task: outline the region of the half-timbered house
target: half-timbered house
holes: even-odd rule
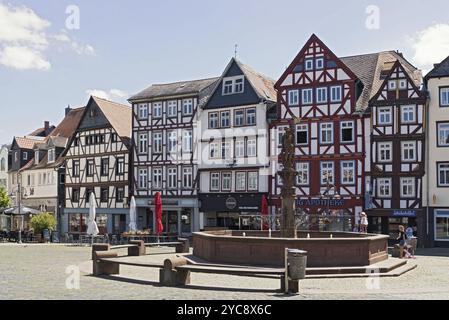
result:
[[[130,107],[96,97],[91,97],[86,106],[80,122],[75,134],[71,140],[65,154],[65,184],[66,194],[63,222],[63,232],[74,234],[81,234],[87,232],[87,224],[90,194],[94,193],[96,202],[97,222],[100,233],[118,234],[126,230],[129,219],[129,176],[131,137],[131,111]]]
[[[201,134],[198,138],[200,142],[200,160],[199,166],[200,182],[200,189],[199,196],[205,227],[212,228],[242,228],[244,224],[250,224],[253,217],[260,214],[263,195],[268,196],[268,175],[269,171],[267,110],[276,104],[276,93],[274,89],[274,81],[262,75],[246,65],[233,58],[224,71],[220,80],[216,83],[210,96],[202,106],[199,118],[199,123]]]
[[[198,112],[198,106],[208,93],[217,78],[153,85],[128,99],[133,106],[132,124],[133,128],[133,191],[138,209],[138,227],[142,229],[147,228],[155,230],[155,222],[154,197],[157,192],[161,194],[163,209],[163,219],[164,232],[188,235],[195,231],[199,231],[201,227],[198,198],[198,157],[198,130],[197,126]]]
[[[425,129],[424,125],[426,110],[426,95],[421,91],[422,79],[421,72],[414,67],[404,59],[394,61],[390,59],[383,62],[381,71],[378,79],[381,83],[379,90],[370,101],[370,108],[372,129],[371,134],[371,170],[370,199],[367,210],[369,221],[369,231],[375,233],[389,234],[392,239],[397,238],[399,225],[410,226],[419,226],[419,230],[423,231],[422,179],[424,174],[425,152]]]

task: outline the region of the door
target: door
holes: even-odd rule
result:
[[[190,236],[192,233],[192,217],[193,217],[191,209],[186,209],[182,211],[181,216],[181,235],[184,236]]]

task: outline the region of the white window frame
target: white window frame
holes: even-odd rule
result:
[[[314,70],[314,60],[312,59],[306,59],[304,63],[305,72],[306,71],[310,71]]]
[[[191,130],[184,130],[183,133],[182,141],[183,153],[188,153],[192,152],[193,148],[193,131]]]
[[[245,110],[243,109],[239,109],[234,111],[234,126],[236,127],[240,127],[245,126]],[[240,122],[238,123],[237,119],[238,120],[239,118]]]
[[[308,124],[301,124],[296,126],[296,134],[295,136],[296,144],[301,146],[305,146],[309,144],[309,128]],[[299,143],[298,138],[298,133],[300,132],[304,132],[307,134],[307,138],[305,143]]]
[[[178,140],[178,134],[176,130],[172,131],[170,131],[169,130],[167,139],[168,141],[168,150],[166,150],[170,153],[174,153],[177,152]]]
[[[220,191],[220,173],[218,172],[211,172],[210,175],[210,191]],[[216,187],[214,186],[214,182],[216,182]]]
[[[257,155],[257,139],[255,138],[251,139],[248,139],[247,142],[247,157],[256,157]]]
[[[401,198],[415,198],[416,196],[415,178],[411,177],[404,177],[400,178],[400,192]],[[404,187],[407,186],[408,190],[409,192],[410,190],[410,194],[408,194],[404,193]]]
[[[330,123],[320,123],[320,144],[324,145],[333,144],[334,142],[334,125],[331,121]],[[327,138],[327,133],[326,135],[322,134],[325,132],[330,132],[330,141],[324,141],[323,138],[325,135]]]
[[[393,91],[397,89],[397,80],[389,80],[388,83],[388,89],[389,91]]]
[[[193,188],[193,168],[191,167],[183,167],[182,172],[183,172],[182,174],[183,188],[189,189]]]
[[[139,133],[138,136],[138,153],[141,154],[146,154],[148,151],[148,134],[146,133]]]
[[[434,219],[434,237],[435,241],[438,241],[449,242],[449,240],[448,238],[442,239],[444,238],[438,238],[437,235],[437,219],[439,218],[448,219],[449,221],[449,210],[445,209],[437,209],[435,210]],[[448,236],[449,238],[449,233]]]
[[[437,164],[437,170],[438,176],[437,185],[438,187],[442,187],[444,188],[449,187],[449,162],[442,162]],[[446,173],[445,178],[447,178],[447,182],[446,180],[444,184],[442,180],[441,179],[441,173],[444,172]]]
[[[178,184],[177,168],[175,167],[171,167],[167,168],[167,188],[170,189],[177,189],[178,185],[176,184]]]
[[[340,124],[340,142],[345,144],[348,143],[354,143],[355,141],[355,125],[354,121],[342,121]],[[352,139],[349,141],[343,141],[343,130],[348,129],[348,128],[352,129]]]
[[[320,70],[324,69],[324,58],[322,57],[318,58],[316,58],[315,61],[315,66],[316,70]]]
[[[391,198],[392,194],[392,179],[390,178],[381,178],[377,179],[377,197],[380,198]],[[381,192],[383,186],[388,187],[388,194],[384,194]]]
[[[277,127],[277,142],[278,148],[282,147],[282,143],[283,137],[287,128],[289,128],[286,126],[281,126]]]
[[[301,91],[302,105],[309,105],[313,104],[313,89],[311,88],[307,88],[309,89],[304,89]]]
[[[245,124],[248,126],[252,126],[257,125],[257,109],[255,108],[249,108],[245,110]],[[249,121],[249,119],[254,119],[253,122]],[[253,116],[249,117],[249,114],[253,114]],[[253,111],[255,112],[252,112]]]
[[[330,89],[330,101],[333,102],[341,102],[342,100],[342,86],[331,86]]]
[[[48,150],[48,163],[54,163],[56,159],[56,153],[55,148],[52,148]]]
[[[153,134],[153,138],[152,153],[154,154],[158,154],[162,153],[163,145],[163,136],[162,132],[154,132]]]
[[[172,118],[177,116],[178,110],[178,101],[176,100],[172,100],[167,102],[167,117]]]
[[[225,141],[221,143],[221,155],[222,159],[226,159],[228,160],[232,158],[231,146],[231,142],[229,141]]]
[[[218,147],[218,143],[214,142],[210,142],[212,143],[209,143],[209,159],[216,159],[220,158],[220,155]]]
[[[220,114],[220,120],[219,122],[220,128],[227,128],[231,127],[231,112],[228,110],[224,111],[221,111]],[[223,120],[226,119],[228,124],[227,126],[223,124]],[[225,115],[227,116],[224,116]]]
[[[416,121],[416,106],[414,105],[404,105],[402,106],[401,107],[401,123],[415,123]],[[405,119],[405,115],[408,115],[409,118],[411,114],[412,116],[413,120],[407,119]]]
[[[216,129],[220,127],[220,120],[219,113],[217,112],[210,112],[208,115],[208,125],[209,129]],[[215,123],[215,126],[212,126],[213,123]],[[213,122],[212,120],[213,118]]]
[[[291,90],[289,91],[288,92],[288,102],[289,106],[298,106],[299,104],[299,90]]]
[[[236,175],[235,182],[235,190],[240,192],[245,191],[246,191],[246,174],[248,174],[244,171],[238,171],[234,174]]]
[[[138,104],[138,116],[139,120],[146,120],[148,117],[148,105],[146,104]]]
[[[449,122],[440,122],[442,123],[438,123],[437,128],[438,133],[437,142],[437,147],[449,147],[449,143],[443,140],[445,138],[448,139],[447,137],[449,136]],[[444,137],[442,136],[442,133],[444,133],[447,135]],[[443,126],[445,126],[446,127],[442,129]]]
[[[153,168],[152,177],[152,189],[154,189],[158,190],[162,189],[162,184],[163,184],[162,180],[163,175],[162,168]]]
[[[249,171],[247,175],[247,189],[249,192],[252,191],[258,191],[259,177],[259,172],[257,171]]]
[[[193,113],[193,103],[194,105],[193,99],[184,99],[182,102],[182,111],[183,115],[192,115]]]
[[[147,189],[148,187],[148,169],[144,168],[139,168],[138,179],[138,185],[139,189]]]
[[[386,163],[390,163],[392,161],[393,157],[393,143],[391,142],[379,142],[378,145],[378,162]],[[387,150],[388,152],[389,150],[389,159],[382,159],[382,151],[385,150],[385,155]],[[388,148],[384,148],[387,146],[388,146]]]
[[[330,181],[329,179],[329,184],[334,184],[335,182],[335,163],[332,161],[321,161],[320,164],[320,179],[321,185],[326,186],[328,183],[327,179],[325,179],[324,173],[326,172],[330,172],[333,174],[331,175],[332,179]]]
[[[326,87],[318,87],[320,88],[316,88],[316,100],[317,104],[323,104],[328,102],[328,88]],[[320,97],[320,92],[323,92],[322,97]]]
[[[449,88],[447,87],[443,88],[439,88],[440,90],[440,107],[449,107]]]
[[[402,90],[407,89],[407,83],[408,83],[407,79],[400,79],[399,82],[399,89]]]
[[[222,172],[221,175],[221,190],[224,191],[231,191],[232,189],[232,172]],[[225,181],[229,181],[229,187],[227,185],[225,188]],[[229,177],[229,180],[228,179]]]
[[[310,166],[309,162],[299,162],[297,163],[296,164],[296,170],[298,174],[296,180],[297,185],[302,186],[308,186],[310,183]]]
[[[235,141],[235,158],[244,158],[245,156],[245,141],[241,139]]]
[[[379,107],[378,110],[378,125],[391,125],[393,120],[392,117],[393,117],[392,108],[390,107]],[[384,121],[380,121],[384,118],[385,120],[387,115],[389,119],[389,121],[388,122]]]
[[[417,151],[416,153],[417,147],[416,149],[417,144],[416,141],[405,141],[401,142],[401,160],[404,162],[412,162],[417,160]],[[410,150],[412,150],[412,154],[414,156],[410,158]]]
[[[154,102],[152,106],[153,110],[153,112],[152,117],[156,119],[158,118],[162,118],[163,110],[163,103],[161,102]]]
[[[356,174],[357,176],[356,169],[356,162],[352,160],[348,161],[341,161],[341,184],[344,185],[354,185],[356,182]],[[352,179],[350,180],[346,179],[345,175],[345,171],[352,171]]]
[[[231,95],[241,93],[243,93],[245,89],[245,82],[244,78],[245,78],[242,74],[241,76],[229,77],[223,79],[222,90],[222,95],[226,96],[227,95]],[[240,88],[241,86],[241,90],[237,90],[239,86]]]

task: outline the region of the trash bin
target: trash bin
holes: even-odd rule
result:
[[[288,269],[288,275],[291,280],[298,280],[305,279],[306,274],[307,258],[307,252],[305,251],[294,249],[288,249],[287,257]]]

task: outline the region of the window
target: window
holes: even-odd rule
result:
[[[236,172],[236,191],[246,191],[246,172]]]
[[[124,202],[124,197],[125,191],[124,187],[118,187],[116,190],[116,202],[120,203]]]
[[[391,142],[388,142],[384,143],[379,143],[378,157],[379,162],[390,162],[392,159],[392,144]]]
[[[170,101],[168,102],[167,111],[167,116],[170,117],[176,117],[177,113],[177,101]]]
[[[440,105],[441,107],[445,107],[449,106],[449,88],[440,88]]]
[[[14,152],[14,159],[16,163],[18,160],[18,152],[16,152],[18,151]]]
[[[139,119],[143,120],[148,118],[148,105],[146,104],[139,104],[138,107],[138,115]]]
[[[153,134],[153,153],[162,153],[162,134],[161,132],[157,132]]]
[[[193,145],[192,134],[192,130],[186,130],[184,131],[183,132],[183,152],[192,152]]]
[[[220,113],[221,123],[221,127],[224,128],[230,127],[230,112],[228,111],[224,111]]]
[[[256,110],[255,108],[251,108],[246,110],[246,125],[250,126],[255,125],[256,125]]]
[[[95,168],[95,164],[94,160],[87,160],[87,173],[86,171],[87,176],[91,177],[94,176]]]
[[[245,115],[244,114],[244,110],[236,110],[234,113],[234,126],[240,127],[238,126],[244,126]]]
[[[218,117],[218,113],[209,113],[209,128],[211,129],[218,128],[219,124]]]
[[[101,176],[108,176],[109,172],[109,160],[108,158],[104,158],[102,159],[101,160]]]
[[[213,172],[215,173],[211,173],[210,186],[210,190],[213,191],[219,191],[220,187],[220,173]]]
[[[138,152],[141,154],[146,154],[148,151],[147,147],[148,145],[148,137],[146,133],[140,133],[138,137]]]
[[[0,162],[0,170],[2,171],[6,171],[6,159],[4,158],[2,158]]]
[[[223,87],[222,94],[225,95],[235,94],[244,92],[244,76],[236,76],[238,77],[226,78],[223,81]]]
[[[231,151],[230,142],[222,142],[222,158],[225,159],[230,159],[231,157]]]
[[[100,195],[100,201],[104,203],[107,203],[109,198],[109,189],[107,188],[101,188]]]
[[[315,61],[315,65],[317,70],[323,69],[324,67],[324,59],[322,58],[317,58]]]
[[[183,168],[183,187],[189,189],[193,187],[193,169],[190,167],[186,167],[188,168]]]
[[[153,181],[152,188],[155,189],[162,189],[162,169],[160,168],[154,168],[153,171]]]
[[[116,133],[112,133],[111,136],[111,142],[117,142],[118,140],[117,134]]]
[[[235,145],[235,157],[238,158],[243,158],[245,155],[244,141],[242,140],[236,140]]]
[[[404,123],[413,123],[416,121],[415,110],[415,106],[402,106],[401,109],[401,122]]]
[[[158,103],[153,103],[153,118],[162,118],[162,102],[156,102]]]
[[[305,89],[303,90],[302,91],[302,104],[305,105],[312,104],[313,102],[313,89]]]
[[[438,126],[438,147],[449,147],[449,123],[439,123]]]
[[[278,145],[278,147],[282,147],[284,134],[285,134],[285,129],[286,131],[287,127],[277,127]]]
[[[397,84],[396,80],[390,80],[388,83],[388,90],[396,90],[397,88]]]
[[[139,169],[138,180],[138,185],[139,189],[147,189],[148,185],[147,186],[148,178],[148,173],[147,169]]]
[[[210,159],[215,159],[219,157],[218,148],[218,144],[216,143],[210,143],[209,146],[209,153]]]
[[[55,153],[55,149],[53,148],[49,150],[48,151],[48,163],[54,163],[55,161],[56,155]]]
[[[172,189],[176,189],[177,187],[177,169],[175,168],[168,168],[168,188]]]
[[[116,173],[118,175],[124,175],[125,171],[125,159],[123,158],[117,158],[117,162]]]
[[[416,161],[416,151],[415,153],[416,147],[416,142],[414,141],[409,141],[407,142],[402,142],[402,161]]]
[[[326,103],[327,101],[327,88],[317,88],[317,103]]]
[[[257,140],[255,139],[249,139],[247,142],[247,156],[250,157],[256,157],[257,155]]]
[[[258,191],[258,172],[248,172],[248,191]]]
[[[341,164],[341,172],[342,170],[341,177],[341,183],[345,185],[351,185],[355,184],[355,162],[353,161],[342,161]]]
[[[225,191],[231,191],[232,179],[232,173],[230,172],[223,172],[222,175],[222,190]]]
[[[342,100],[342,87],[340,86],[334,86],[330,88],[331,94],[331,102],[341,102]]]
[[[305,185],[309,185],[309,163],[305,162],[301,162],[296,164],[296,169],[298,173],[297,180],[297,184],[301,186]]]
[[[378,124],[381,125],[387,125],[392,123],[392,109],[389,107],[379,108],[378,111]]]
[[[449,163],[438,163],[438,187],[449,187]]]
[[[384,198],[392,197],[391,196],[391,186],[392,180],[389,178],[381,178],[383,179],[378,179],[378,196]]]
[[[92,193],[93,194],[95,199],[95,193],[93,188],[86,188],[85,195],[86,199],[85,197],[86,203],[90,203],[90,198]],[[95,200],[96,202],[96,199]]]
[[[290,90],[288,93],[288,102],[289,106],[295,106],[299,105],[299,90]]]
[[[23,160],[28,160],[28,152],[23,152]]]
[[[78,188],[73,188],[72,191],[72,202],[79,202],[80,198],[80,189]]]
[[[401,197],[406,198],[414,198],[415,196],[415,179],[413,178],[401,178],[400,182],[401,184]]]
[[[407,89],[407,81],[406,79],[403,79],[399,80],[399,89],[404,90],[402,89]]]
[[[346,122],[341,122],[341,126],[340,130],[341,140],[342,143],[350,143],[354,142],[354,122],[350,121],[344,121]]]
[[[168,132],[168,152],[170,152],[172,153],[177,151],[177,132],[175,131],[170,131],[172,132]]]
[[[308,125],[304,124],[305,125],[297,125],[296,128],[296,143],[299,145],[307,145],[308,143]]]
[[[321,184],[324,185],[330,184],[334,184],[334,162],[321,162]]]
[[[72,176],[75,177],[79,177],[80,175],[80,161],[78,160],[73,160],[72,165]]]
[[[182,101],[183,105],[183,114],[185,115],[189,115],[193,114],[193,99],[186,99]]]
[[[308,59],[306,60],[305,61],[305,69],[306,71],[310,71],[313,70],[313,59]]]
[[[435,240],[445,241],[449,241],[449,211],[447,210],[435,210]]]
[[[77,147],[79,145],[80,139],[81,138],[77,137],[74,139],[74,146]]]
[[[331,144],[334,142],[333,139],[333,123],[321,123],[320,126],[320,143],[323,144]]]

